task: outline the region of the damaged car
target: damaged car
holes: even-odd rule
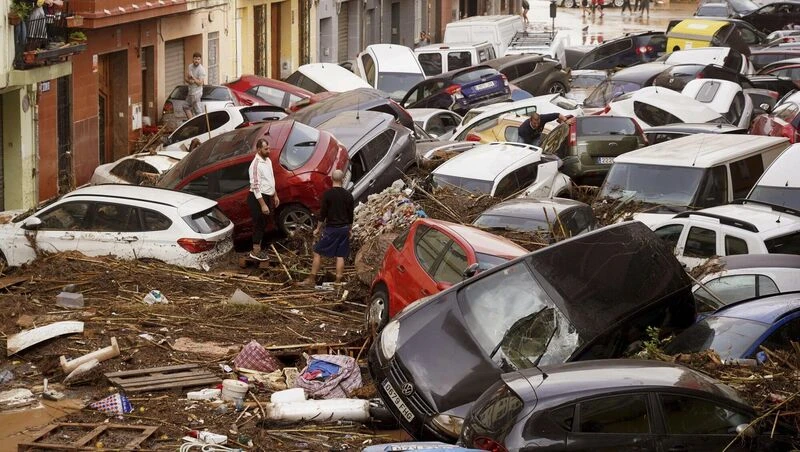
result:
[[[637,221],[604,228],[563,241],[493,268],[427,299],[412,304],[387,324],[370,349],[369,369],[380,396],[404,429],[416,439],[432,439],[453,442],[461,432],[463,420],[473,402],[504,373],[533,367],[567,362],[621,357],[632,343],[645,338],[647,326],[658,326],[665,332],[689,327],[695,319],[695,308],[691,290],[691,281],[671,252],[646,226]]]

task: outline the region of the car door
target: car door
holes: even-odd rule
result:
[[[664,241],[673,253],[677,253],[678,245],[683,243],[682,238],[684,231],[684,224],[667,224],[655,229],[654,232],[660,239]]]
[[[155,210],[144,208],[138,208],[139,220],[140,229],[137,234],[140,238],[137,253],[137,257],[156,259],[165,262],[175,261],[176,256],[180,256],[179,247],[177,241],[178,237],[171,231],[172,221],[164,214]]]
[[[202,142],[225,131],[231,130],[235,127],[231,124],[231,118],[229,112],[222,110],[208,112],[208,115],[198,115],[184,123],[169,136],[168,149],[175,150],[183,150],[188,151],[191,141],[196,138]]]
[[[369,195],[382,190],[396,180],[402,178],[404,169],[399,160],[402,159],[401,149],[392,146],[395,136],[395,131],[388,128],[373,138],[357,151],[351,160],[353,174],[352,181],[358,179],[352,191],[356,194],[358,199],[364,199]]]
[[[682,451],[686,452],[703,451],[746,451],[750,449],[744,441],[734,441],[737,436],[736,430],[737,426],[750,423],[753,419],[752,414],[723,404],[717,401],[696,396],[677,393],[659,393],[657,397],[659,410],[663,421],[663,428],[664,434],[659,436],[659,441],[662,451]]]
[[[62,202],[35,215],[41,220],[41,225],[35,230],[27,230],[19,229],[19,236],[15,239],[22,242],[27,237],[30,242],[34,242],[38,250],[46,252],[64,252],[77,250],[81,232],[87,229],[92,203],[88,201],[76,201]],[[28,250],[37,251],[26,246],[19,246],[17,252],[28,254]],[[24,256],[32,258],[34,256]]]
[[[112,255],[122,259],[133,259],[138,257],[142,239],[141,235],[142,229],[139,220],[138,208],[125,204],[100,201],[95,201],[92,206],[86,228],[78,234],[79,245],[77,250],[89,256]]]
[[[696,267],[701,264],[706,260],[716,255],[723,255],[718,246],[718,233],[712,229],[696,226],[690,226],[686,235],[682,237],[683,242],[680,242],[676,248],[676,258],[689,269]]]
[[[576,419],[572,423],[572,431],[567,433],[565,451],[582,451],[605,452],[618,451],[641,452],[658,450],[652,424],[652,410],[649,406],[647,393],[627,393],[584,400],[577,404],[575,415]]]
[[[425,296],[438,292],[437,284],[433,277],[440,259],[453,240],[441,230],[428,226],[420,225],[414,233],[413,242],[413,255],[410,256],[404,252],[398,262],[397,271],[405,277],[398,278],[396,288],[400,303],[404,306]]]
[[[249,192],[249,181],[248,168],[252,161],[249,159],[242,162],[214,167],[209,171],[197,175],[178,189],[182,191],[218,201],[220,209],[230,218],[241,219],[242,221],[236,223],[235,235],[244,234],[252,230],[252,221],[246,199]],[[280,195],[282,187],[276,187]],[[276,173],[276,185],[279,181]],[[279,165],[273,165],[274,169]]]

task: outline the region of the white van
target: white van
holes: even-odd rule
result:
[[[800,165],[800,144],[793,144],[782,153],[769,167],[764,173],[753,188],[747,198],[753,200],[800,211],[800,173],[798,169]]]
[[[717,206],[745,197],[768,166],[789,146],[787,138],[748,135],[708,134],[696,134],[645,147],[617,156],[600,189],[598,200],[609,199],[642,203],[641,213],[634,214],[634,218],[650,226],[662,223],[680,212]]]
[[[473,43],[489,41],[493,46],[497,56],[504,56],[508,47],[518,32],[524,31],[523,19],[518,15],[494,15],[492,16],[475,16],[448,23],[445,28],[444,39],[444,44],[455,43]]]
[[[479,43],[465,43],[433,44],[416,48],[414,51],[424,73],[427,77],[438,75],[443,73],[476,65],[481,64],[491,59],[495,59],[497,55],[492,44],[487,41]]]
[[[315,94],[327,91],[332,92],[344,92],[360,88],[372,88],[366,81],[348,70],[334,63],[315,63],[301,66],[283,81],[305,89]]]
[[[402,100],[410,88],[425,79],[425,74],[422,67],[416,57],[415,52],[408,47],[396,44],[375,44],[367,46],[357,57],[355,73],[369,83],[373,88],[383,91],[396,101]]]

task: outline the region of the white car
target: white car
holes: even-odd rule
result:
[[[366,47],[356,58],[355,73],[366,81],[374,88],[382,91],[390,96],[394,101],[402,101],[409,89],[425,79],[425,74],[413,50],[406,46],[395,44],[373,44]]]
[[[747,76],[755,74],[755,70],[752,64],[746,56],[728,47],[704,47],[695,49],[677,50],[658,58],[657,61],[662,61],[669,65],[688,64],[714,64],[726,67]]]
[[[451,186],[470,193],[487,194],[494,197],[507,198],[511,196],[549,198],[569,193],[571,183],[570,178],[558,171],[559,161],[542,155],[541,148],[525,144],[517,143],[498,142],[479,145],[461,153],[440,165],[431,173],[433,184],[437,186]]]
[[[463,141],[473,128],[486,124],[504,114],[513,113],[520,116],[528,116],[535,111],[541,114],[557,113],[574,116],[583,116],[583,111],[577,102],[567,98],[561,94],[549,94],[513,102],[504,102],[485,107],[472,109],[463,118],[461,124],[454,132],[449,141]]]
[[[163,150],[155,153],[143,152],[124,157],[114,162],[100,165],[96,168],[90,181],[91,185],[108,184],[127,184],[140,185],[150,180],[153,175],[161,176],[181,160],[189,152],[172,150],[168,151]]]
[[[711,257],[744,254],[800,254],[800,212],[793,210],[751,201],[742,202],[680,213],[668,221],[652,226],[655,233],[673,247],[677,259],[689,269],[701,264]]]
[[[219,209],[216,201],[185,193],[158,188],[127,185],[103,185],[81,188],[66,194],[57,201],[28,215],[22,211],[7,211],[0,214],[0,259],[10,266],[20,266],[37,258],[37,249],[46,252],[63,252],[76,251],[88,256],[112,255],[122,259],[153,259],[176,265],[208,270],[209,264],[233,248],[232,236],[233,224]]]
[[[415,123],[418,126],[431,136],[440,140],[447,140],[452,136],[455,130],[461,122],[462,117],[456,113],[449,110],[429,108],[413,108],[407,110]]]
[[[790,208],[800,211],[800,173],[798,169],[800,165],[800,144],[793,144],[780,154],[769,166],[748,195],[748,199]]]
[[[704,104],[675,91],[661,87],[650,86],[642,88],[634,92],[621,95],[611,102],[600,114],[633,117],[643,128],[676,123],[728,123],[721,115]]]
[[[721,115],[732,125],[744,128],[749,128],[753,113],[753,102],[751,98],[742,88],[740,84],[726,80],[712,79],[694,79],[686,84],[681,93],[693,99],[706,105]]]
[[[339,93],[361,88],[373,88],[366,81],[352,72],[337,64],[333,63],[314,63],[300,66],[296,71],[287,77],[284,81],[291,84],[305,89],[315,94],[327,91],[330,92]]]
[[[715,310],[725,305],[752,298],[794,291],[800,291],[800,255],[778,254],[765,255],[761,254],[747,254],[730,256],[719,258],[716,263],[720,265],[722,269],[704,276],[692,290],[697,301],[698,310],[704,311]]]

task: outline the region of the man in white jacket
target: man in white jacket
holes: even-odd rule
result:
[[[250,190],[247,200],[253,222],[253,248],[250,254],[251,258],[261,261],[268,261],[268,255],[263,246],[265,229],[269,220],[274,223],[274,211],[280,203],[276,190],[272,162],[269,157],[270,153],[270,146],[268,141],[262,138],[257,141],[257,152],[249,168]]]

